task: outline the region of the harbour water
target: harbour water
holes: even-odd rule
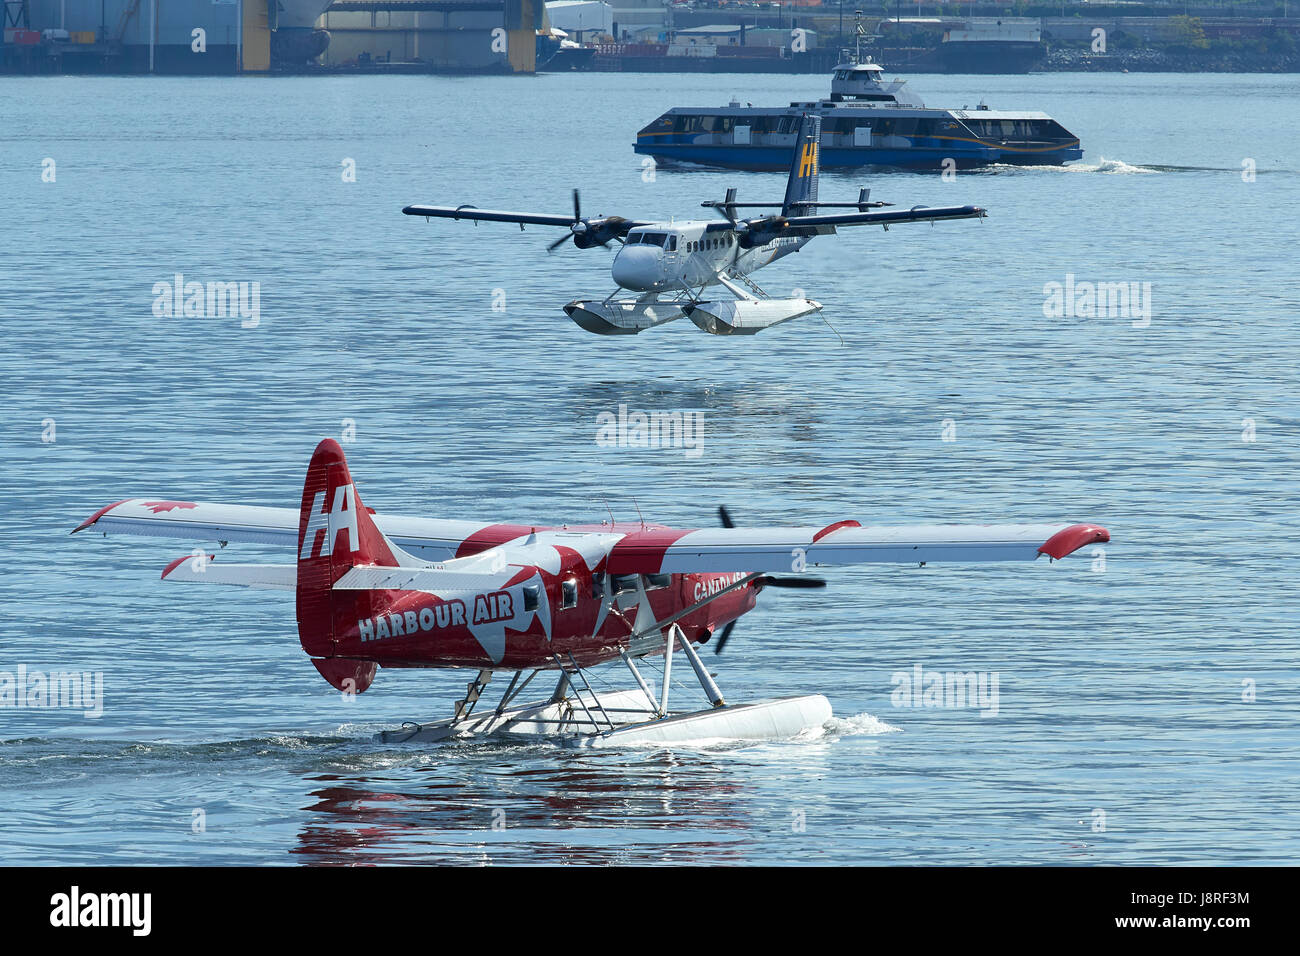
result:
[[[860,184],[901,207],[979,203],[989,219],[823,237],[756,278],[773,295],[800,289],[825,304],[825,320],[798,320],[748,340],[708,337],[683,320],[629,339],[589,336],[563,316],[564,302],[611,291],[607,250],[544,252],[553,231],[404,218],[411,201],[565,212],[578,185],[587,212],[690,217],[734,184],[743,200],[780,199],[780,174],[646,169],[631,148],[636,129],[671,105],[783,102],[822,95],[826,78],[603,75],[484,79],[393,77],[290,79],[9,78],[0,142],[0,437],[0,670],[100,672],[103,711],[0,706],[0,863],[1286,863],[1300,854],[1296,525],[1300,494],[1295,198],[1300,179],[1296,76],[1055,75],[910,78],[928,104],[1041,108],[1081,135],[1086,158],[1073,166],[940,174],[826,173],[822,199],[853,199]],[[472,674],[383,670],[368,693],[346,701],[319,677],[299,647],[290,595],[164,585],[157,576],[183,544],[67,534],[98,507],[132,496],[296,506],[309,453],[324,436],[342,438],[367,505],[384,512],[547,523],[636,517],[706,527],[724,502],[739,523],[1095,520],[1111,530],[1110,546],[1057,564],[825,569],[826,591],[767,591],[713,664],[730,699],[824,692],[838,716],[814,739],[745,747],[581,753],[538,745],[379,746],[374,731],[446,715]],[[701,412],[701,453],[597,445],[597,417],[629,409]],[[184,281],[259,283],[253,317],[155,315],[156,284]],[[1137,283],[1150,313],[1050,315],[1050,283]],[[997,688],[996,706],[932,706],[898,690],[919,664],[923,673],[975,672]],[[289,560],[276,552],[234,547],[228,560]]]

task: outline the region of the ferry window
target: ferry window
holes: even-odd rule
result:
[[[540,588],[536,584],[523,587],[524,611],[536,611],[539,605],[540,593]]]
[[[578,588],[576,580],[567,580],[562,582],[561,587],[561,608],[563,609],[576,607],[578,594]]]
[[[781,116],[777,124],[776,132],[779,134],[785,134],[793,131],[794,123],[794,117],[787,115]]]

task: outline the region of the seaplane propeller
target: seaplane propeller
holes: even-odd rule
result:
[[[762,575],[753,582],[756,587],[772,587],[796,589],[813,589],[824,588],[827,583],[825,579],[817,577],[773,575]],[[738,619],[734,619],[725,625],[714,647],[715,654],[720,654],[729,639]],[[736,527],[726,506],[719,506],[718,514],[721,525],[729,529]]]
[[[627,220],[621,216],[601,217],[593,219],[584,219],[581,213],[579,189],[574,188],[573,193],[573,209],[574,221],[570,226],[570,235],[563,236],[546,246],[549,254],[571,238],[577,248],[584,249],[596,246],[607,247],[610,241],[621,238],[628,231]]]

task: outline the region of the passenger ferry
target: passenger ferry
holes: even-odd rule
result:
[[[812,112],[823,117],[819,159],[822,168],[875,166],[911,169],[976,168],[993,164],[1062,165],[1083,155],[1079,139],[1045,113],[993,110],[981,103],[977,108],[956,110],[929,108],[898,78],[886,85],[882,66],[847,51],[833,72],[830,98],[812,102],[792,102],[788,108],[759,108],[734,101],[722,108],[673,108],[638,132],[635,151],[668,163],[690,163],[750,170],[786,170],[802,113]]]

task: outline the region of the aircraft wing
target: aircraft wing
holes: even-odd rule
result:
[[[100,510],[74,529],[74,533],[91,529],[106,534],[123,534],[180,539],[201,542],[243,542],[277,545],[297,551],[299,524],[299,509],[140,498],[121,501]],[[474,537],[476,546],[492,546],[528,533],[528,527],[445,519],[430,519],[374,514],[375,525],[401,549],[431,561],[454,558],[468,538]]]
[[[795,572],[817,565],[872,563],[925,563],[943,561],[976,562],[1037,559],[1041,553],[1057,560],[1090,544],[1109,542],[1109,532],[1095,524],[861,526],[850,520],[823,527],[721,528],[698,530],[654,529],[627,535],[612,548],[608,569],[615,574],[762,572]]]
[[[554,215],[495,210],[486,210],[467,205],[455,207],[414,204],[403,208],[402,213],[414,216],[528,224],[569,228],[583,219],[572,215]],[[653,224],[649,221],[639,221],[619,219],[620,228],[625,232],[629,229]],[[588,220],[598,222],[609,220],[614,217]]]
[[[505,211],[479,209],[471,206],[448,207],[415,204],[407,206],[401,211],[405,214],[415,216],[517,223],[564,227],[569,227],[579,220],[573,216],[524,213]]]
[[[787,227],[849,226],[862,225],[888,225],[896,223],[921,222],[959,219],[982,218],[987,217],[987,210],[973,205],[949,207],[917,207],[907,210],[900,210],[869,212],[851,212],[787,217],[784,222]]]

